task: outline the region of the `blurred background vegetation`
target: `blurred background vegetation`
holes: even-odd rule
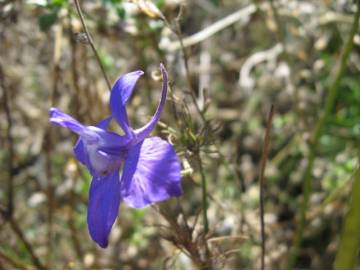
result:
[[[134,210],[122,205],[111,235],[108,249],[99,249],[87,234],[86,209],[90,175],[72,156],[72,146],[77,138],[66,130],[50,126],[47,116],[49,107],[56,106],[88,125],[92,125],[109,114],[108,105],[109,90],[72,0],[0,0],[0,82],[1,96],[0,127],[1,131],[0,148],[0,269],[260,269],[261,249],[259,199],[259,176],[264,137],[270,105],[275,105],[264,188],[266,245],[265,262],[268,269],[331,269],[338,249],[343,221],[346,213],[360,149],[360,30],[355,27],[352,50],[345,62],[334,99],[326,118],[322,118],[329,93],[336,81],[344,47],[350,36],[356,10],[356,1],[348,0],[290,1],[212,0],[132,0],[84,0],[80,2],[84,18],[103,67],[111,84],[121,74],[138,69],[146,71],[128,107],[128,114],[133,127],[139,127],[151,117],[157,105],[161,85],[158,67],[161,62],[168,68],[170,82],[170,92],[166,108],[155,133],[173,143],[182,162],[184,195],[178,200],[172,200],[146,209]],[[305,212],[305,228],[292,266],[291,252],[302,208]],[[204,230],[201,180],[207,182],[209,231]],[[316,146],[311,143],[318,120],[324,119]],[[309,176],[309,186],[304,185],[305,174],[312,151],[315,155]],[[309,208],[303,208],[304,191],[309,187]],[[357,254],[357,244],[346,252]],[[360,235],[355,225],[354,240]],[[355,214],[355,224],[360,220]]]

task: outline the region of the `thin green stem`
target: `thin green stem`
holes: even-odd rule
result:
[[[84,17],[78,0],[74,0],[76,8],[77,11],[79,16],[88,41],[92,49],[94,54],[102,73],[108,87],[111,92],[111,85],[109,80],[106,74],[105,69],[102,63],[99,55],[96,49],[95,45],[88,29],[85,23]]]
[[[203,215],[204,231],[205,236],[208,233],[209,229],[207,213],[208,204],[207,197],[207,184],[205,174],[203,169],[202,162],[200,157],[200,153],[197,154],[197,159],[201,176],[202,188],[202,201]]]
[[[326,100],[324,109],[312,135],[309,145],[309,151],[307,159],[308,160],[306,168],[304,172],[303,181],[303,199],[300,210],[298,225],[296,229],[295,236],[287,267],[287,269],[292,270],[298,255],[304,232],[306,219],[306,215],[312,188],[312,172],[314,163],[316,156],[317,147],[327,120],[329,117],[333,108],[338,92],[339,85],[343,76],[349,56],[353,46],[353,41],[359,25],[360,9],[360,1],[358,0],[357,3],[357,9],[349,36],[343,49],[342,55],[335,74],[334,80],[329,90],[329,93]]]
[[[353,181],[350,199],[349,202],[349,209],[346,215],[343,226],[339,245],[337,251],[336,257],[333,270],[351,270],[355,269],[356,264],[358,260],[358,253],[360,245],[360,212],[358,209],[360,202],[360,167],[358,167],[353,177]]]
[[[206,118],[205,117],[204,112],[200,107],[196,99],[196,94],[195,96],[196,91],[193,86],[191,80],[191,75],[188,58],[189,60],[188,54],[184,45],[182,35],[180,24],[180,22],[182,15],[183,6],[181,6],[180,9],[179,13],[175,21],[175,28],[169,23],[165,17],[163,19],[165,24],[169,29],[171,31],[175,34],[178,39],[183,56],[185,71],[185,73],[190,93],[191,98],[196,110],[204,123],[206,122]]]

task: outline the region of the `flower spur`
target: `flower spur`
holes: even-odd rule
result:
[[[132,208],[141,208],[167,199],[173,196],[180,196],[182,192],[180,170],[180,162],[171,144],[158,137],[147,137],[155,127],[159,119],[165,103],[167,92],[167,72],[163,65],[159,65],[163,77],[161,98],[154,116],[144,127],[135,130],[130,127],[125,106],[134,89],[136,82],[143,74],[141,70],[128,73],[120,77],[113,86],[110,97],[110,104],[111,116],[103,120],[95,126],[86,126],[56,108],[51,108],[49,112],[49,120],[53,123],[68,128],[80,137],[74,147],[75,157],[86,166],[93,177],[90,187],[87,220],[89,232],[93,240],[103,248],[107,247],[109,234],[118,214],[120,202],[123,201]],[[121,136],[107,129],[113,117],[126,134]]]

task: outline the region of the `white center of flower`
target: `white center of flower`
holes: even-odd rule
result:
[[[119,168],[121,163],[120,159],[117,159],[103,152],[98,150],[96,145],[88,145],[87,147],[89,158],[90,163],[94,170],[96,170],[101,176],[105,176]]]
[[[94,132],[89,128],[81,136],[84,142],[85,147],[88,155],[91,166],[100,176],[105,176],[113,172],[119,168],[121,164],[121,158],[119,157],[110,155],[104,152],[99,150],[99,146],[101,143],[101,138]]]

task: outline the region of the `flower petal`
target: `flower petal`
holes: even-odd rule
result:
[[[85,127],[85,126],[67,114],[56,108],[51,107],[49,111],[49,118],[50,122],[67,128],[76,133],[80,135],[83,131]]]
[[[100,247],[105,248],[108,244],[108,237],[111,230],[112,226],[116,219],[121,199],[120,188],[119,173],[117,170],[116,172],[106,177],[100,178],[93,178],[89,192],[89,197],[87,221],[89,232],[92,238]]]
[[[113,118],[110,116],[101,121],[96,125],[96,129],[89,127],[85,127],[84,131],[76,143],[73,150],[76,157],[81,163],[85,165],[93,176],[97,176],[102,170],[102,174],[112,168],[114,166],[111,164],[116,164],[118,159],[120,158],[121,150],[126,142],[125,136],[120,136],[112,132],[105,131]],[[97,144],[95,148],[88,145],[86,146],[84,142],[88,139],[83,136],[93,138],[99,137]]]
[[[142,70],[138,70],[126,74],[120,77],[117,81],[113,87],[112,91],[116,90],[117,92],[114,93],[120,94],[120,98],[121,104],[125,105],[127,101],[131,95],[134,89],[135,85],[137,81],[144,73]]]
[[[125,133],[129,133],[130,131],[125,105],[132,93],[136,83],[140,76],[141,76],[145,73],[140,70],[128,73],[122,76],[117,80],[112,88],[110,99],[110,109],[113,115],[120,125],[125,132]]]
[[[153,203],[165,200],[172,196],[178,196],[182,195],[180,168],[181,169],[179,160],[172,146],[168,143],[158,137],[152,137],[145,140],[131,149],[125,162],[121,182],[122,196],[129,206],[135,208],[141,208]]]
[[[79,138],[76,143],[73,149],[76,159],[80,161],[81,163],[89,168],[90,165],[88,155],[85,148],[83,141]]]
[[[136,143],[138,143],[144,140],[152,131],[155,127],[157,123],[160,118],[161,113],[165,104],[167,92],[167,87],[168,77],[167,72],[165,68],[162,64],[160,64],[160,68],[162,73],[163,78],[162,87],[162,92],[160,100],[160,102],[154,115],[150,121],[143,127],[139,129],[138,128],[135,132],[137,139]]]
[[[111,116],[101,121],[96,127],[92,126],[85,126],[67,114],[56,108],[51,108],[49,111],[49,118],[50,122],[67,128],[80,136],[84,143],[89,144],[98,144],[101,146],[105,145],[108,147],[114,147],[118,148],[128,143],[129,139],[127,136],[120,136],[114,132],[108,131],[106,129],[112,118]]]
[[[112,120],[112,116],[110,116],[100,121],[100,122],[95,126],[104,130],[108,130],[107,129],[109,125]]]
[[[49,118],[50,122],[67,128],[79,135],[85,144],[97,144],[100,146],[105,146],[109,148],[115,148],[117,149],[127,144],[130,139],[126,136],[120,136],[114,132],[108,131],[106,129],[112,118],[111,116],[105,119],[98,123],[96,127],[92,126],[85,126],[67,114],[56,108],[51,108],[49,111]],[[82,146],[78,145],[79,149],[79,154]]]

